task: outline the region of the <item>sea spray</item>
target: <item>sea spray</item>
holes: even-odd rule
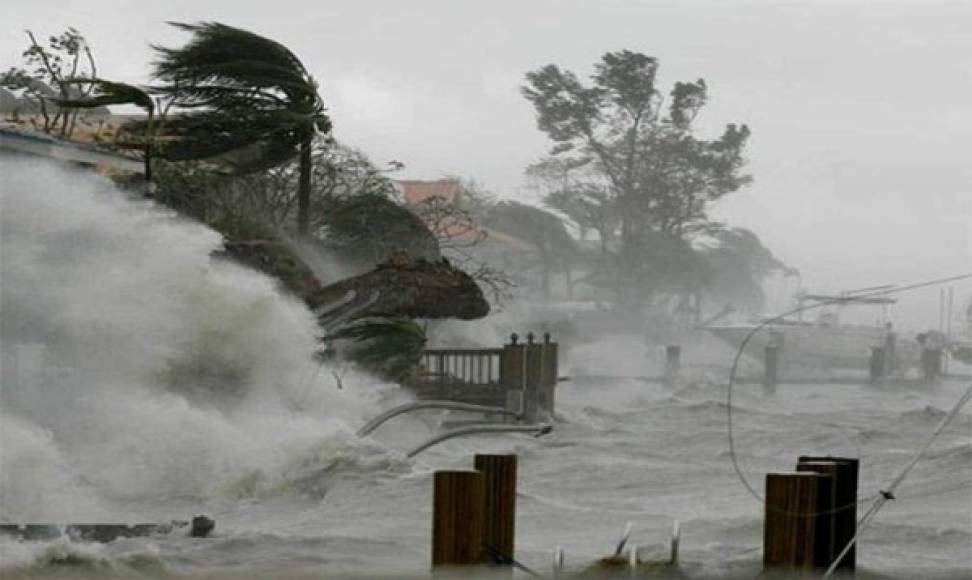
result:
[[[0,516],[3,520],[68,519],[82,512],[88,518],[101,499],[177,497],[204,498],[247,474],[259,472],[268,485],[280,485],[286,470],[288,478],[302,449],[318,458],[323,441],[347,439],[381,389],[360,378],[346,377],[345,384],[360,387],[338,390],[331,375],[314,358],[319,332],[312,314],[268,277],[210,256],[222,244],[218,234],[149,202],[129,199],[101,176],[40,161],[4,160],[0,254],[2,261],[2,409],[3,441]]]

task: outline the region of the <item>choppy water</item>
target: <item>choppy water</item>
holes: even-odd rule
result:
[[[560,423],[548,437],[482,436],[447,442],[411,460],[403,454],[441,427],[441,414],[398,419],[363,441],[352,435],[370,416],[402,399],[395,389],[349,373],[338,390],[330,371],[310,362],[316,333],[310,315],[261,276],[208,259],[218,240],[212,233],[152,208],[121,200],[98,180],[35,166],[7,170],[3,195],[3,402],[0,447],[0,518],[6,522],[162,522],[206,512],[218,521],[214,538],[192,539],[182,534],[116,540],[108,545],[0,540],[4,577],[77,575],[231,577],[421,577],[427,573],[431,522],[431,474],[435,469],[469,467],[474,452],[513,451],[520,456],[517,557],[536,571],[549,572],[554,547],[564,547],[568,570],[580,570],[611,551],[628,520],[643,556],[664,556],[673,519],[682,525],[681,573],[690,577],[754,577],[760,569],[762,507],[739,482],[727,456],[724,374],[716,366],[726,352],[686,350],[683,358],[710,364],[674,389],[633,379],[572,380],[558,388]],[[887,486],[966,388],[953,382],[932,391],[846,386],[783,386],[771,397],[756,387],[739,387],[735,399],[736,443],[742,470],[758,490],[767,471],[790,470],[801,453],[860,457],[862,498]],[[862,538],[857,565],[872,575],[900,578],[965,578],[972,569],[972,409],[967,409],[936,442]],[[616,340],[577,347],[568,355],[563,373],[571,375],[657,375],[657,362],[641,344]],[[228,376],[199,373],[198,357],[232,370]]]

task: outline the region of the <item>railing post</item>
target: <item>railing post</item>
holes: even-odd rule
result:
[[[434,487],[432,537],[432,569],[451,566],[464,566],[481,565],[483,561],[483,530],[485,499],[485,475],[478,471],[437,471],[434,475]]]
[[[793,473],[771,473],[766,475],[763,563],[765,569],[775,568],[791,570],[825,568],[832,557],[829,543],[826,539],[827,522],[825,518],[833,508],[834,476],[811,472]]]
[[[541,408],[548,417],[553,418],[556,409],[555,398],[556,387],[558,383],[559,367],[559,345],[551,340],[550,333],[545,333],[543,347],[543,366],[541,400]]]
[[[525,354],[524,401],[524,417],[526,422],[534,423],[540,419],[539,414],[542,409],[541,400],[541,393],[544,387],[543,383],[544,369],[544,345],[535,342],[534,335],[531,331],[527,336],[527,342]]]
[[[484,523],[483,540],[486,559],[499,565],[508,566],[514,561],[517,472],[517,456],[513,454],[476,454],[474,458],[475,469],[483,473],[485,485]]]
[[[514,333],[511,337],[511,343],[504,346],[500,361],[499,375],[499,383],[505,394],[505,400],[509,410],[522,415],[525,411],[526,402],[525,397],[526,375],[526,354],[524,345],[518,343],[518,335]]]
[[[828,567],[856,534],[859,468],[859,460],[855,458],[825,457],[816,456],[799,456],[796,471],[808,471],[829,474],[834,477],[834,511],[832,520],[833,532],[832,538],[833,552]],[[838,566],[837,570],[853,573],[856,567],[856,546],[852,546]]]
[[[674,385],[680,373],[680,365],[681,347],[678,345],[668,345],[665,350],[666,354],[666,360],[664,374],[664,383],[670,385]]]

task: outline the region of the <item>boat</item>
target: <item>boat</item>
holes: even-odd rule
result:
[[[782,365],[832,369],[867,369],[873,347],[885,347],[891,354],[889,359],[892,368],[902,371],[920,365],[920,347],[912,334],[897,333],[889,321],[873,325],[856,325],[839,323],[839,308],[854,305],[878,305],[886,308],[882,319],[887,321],[887,307],[895,303],[894,299],[883,296],[859,295],[866,289],[835,295],[800,293],[796,296],[801,309],[819,307],[819,313],[814,321],[804,321],[802,317],[766,319],[747,324],[710,325],[705,329],[737,350],[749,336],[744,353],[761,361],[767,347],[778,346]]]

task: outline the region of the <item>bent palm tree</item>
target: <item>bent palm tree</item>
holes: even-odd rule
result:
[[[153,77],[165,83],[154,90],[171,99],[172,104],[183,112],[168,121],[161,136],[159,156],[174,161],[219,158],[237,173],[259,171],[285,162],[300,153],[297,228],[301,235],[307,234],[310,208],[311,146],[315,134],[330,132],[331,124],[317,90],[317,84],[297,57],[283,45],[248,31],[213,22],[194,24],[172,23],[176,27],[194,34],[189,43],[180,48],[154,47],[160,56],[154,64]]]

